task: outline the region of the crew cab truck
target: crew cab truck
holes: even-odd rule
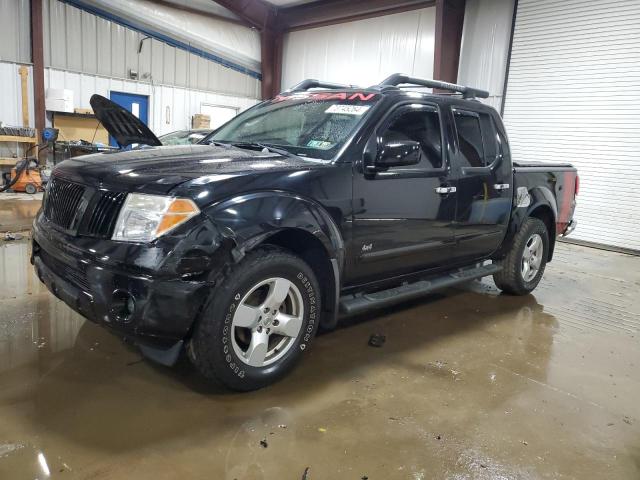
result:
[[[524,295],[536,288],[553,253],[556,237],[571,233],[578,185],[577,170],[568,164],[513,162],[505,128],[496,110],[476,100],[489,94],[473,88],[395,74],[370,89],[309,80],[240,114],[196,145],[163,147],[150,130],[122,108],[97,95],[90,100],[98,118],[125,151],[90,155],[66,160],[54,169],[41,210],[34,221],[32,262],[41,281],[55,294],[83,316],[134,340],[146,356],[170,366],[184,350],[203,376],[240,391],[262,388],[289,372],[309,347],[318,329],[333,329],[340,317],[398,303],[456,283],[492,275],[497,286],[508,294]],[[445,94],[426,92],[424,87],[436,88]]]

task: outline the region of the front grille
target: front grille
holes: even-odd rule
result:
[[[83,291],[90,292],[89,282],[87,281],[86,274],[83,266],[76,268],[59,260],[47,253],[44,249],[40,248],[38,254],[45,265],[54,272],[77,287],[81,288]]]
[[[50,181],[50,185],[48,185],[44,208],[44,214],[50,221],[66,230],[70,230],[85,191],[85,187],[53,177]]]
[[[101,191],[97,193],[97,202],[94,198],[93,209],[89,214],[89,218],[82,230],[83,234],[107,238],[111,236],[114,227],[121,207],[126,197],[126,193],[120,192],[113,192]]]
[[[47,219],[70,233],[102,238],[110,238],[122,206],[126,198],[126,193],[101,190],[67,181],[53,176],[48,187],[44,202],[44,214]]]

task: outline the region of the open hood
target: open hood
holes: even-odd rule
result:
[[[146,125],[131,113],[119,105],[100,95],[95,94],[90,98],[90,103],[97,118],[108,132],[116,141],[121,148],[134,144],[142,144],[152,146],[159,146],[163,144],[160,141]]]

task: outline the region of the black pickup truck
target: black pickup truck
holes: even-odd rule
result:
[[[533,291],[552,257],[556,237],[571,232],[579,177],[570,164],[523,164],[512,161],[507,135],[498,112],[475,99],[489,93],[463,86],[395,74],[372,88],[361,88],[309,80],[240,114],[196,145],[163,147],[150,130],[124,109],[97,95],[91,99],[96,115],[125,151],[89,155],[64,161],[54,169],[41,210],[34,221],[32,261],[39,277],[54,294],[84,316],[134,340],[146,356],[170,366],[184,350],[202,375],[237,390],[259,389],[283,376],[297,363],[319,329],[333,329],[340,317],[398,303],[438,289],[489,275],[505,293],[520,295]],[[424,86],[446,93],[426,93]]]

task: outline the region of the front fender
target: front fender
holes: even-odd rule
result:
[[[216,203],[204,209],[204,213],[218,226],[225,237],[232,239],[235,245],[233,254],[236,261],[265,239],[284,229],[299,229],[310,233],[322,243],[330,258],[336,260],[342,272],[345,252],[344,242],[338,226],[339,217],[335,219],[326,208],[313,200],[293,193],[281,191],[266,191],[242,194]]]

